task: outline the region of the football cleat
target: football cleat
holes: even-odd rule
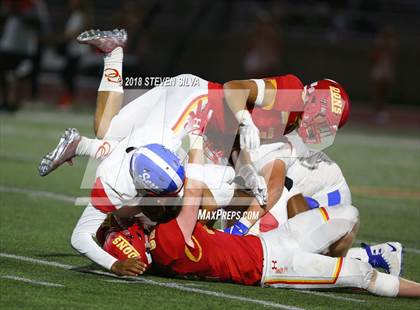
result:
[[[81,137],[77,129],[73,128],[68,128],[61,137],[59,142],[55,149],[43,157],[40,164],[38,169],[40,176],[46,176],[65,162],[69,162],[71,165],[71,160],[75,155],[76,149],[81,139]]]
[[[77,41],[82,44],[86,44],[91,45],[95,47],[104,53],[108,53],[118,47],[124,47],[127,41],[127,32],[123,29],[115,29],[111,31],[104,31],[97,29],[93,29],[82,32],[77,38]]]
[[[389,242],[370,246],[364,243],[361,244],[365,250],[368,256],[368,262],[372,267],[377,268],[382,268],[386,272],[392,275],[399,276],[402,274],[403,266],[403,255],[404,253],[402,244],[398,242]]]

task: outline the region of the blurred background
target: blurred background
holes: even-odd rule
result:
[[[420,80],[420,0],[345,0],[341,1],[325,0],[266,0],[228,0],[162,1],[154,0],[134,1],[72,0],[68,1],[38,0],[3,0],[1,4],[0,41],[1,86],[0,106],[1,112],[13,112],[23,107],[30,109],[58,109],[79,111],[93,109],[102,68],[102,56],[88,47],[78,45],[74,39],[81,31],[91,28],[109,29],[125,28],[129,34],[124,61],[124,76],[140,77],[151,76],[171,76],[182,73],[196,74],[208,80],[222,82],[230,80],[294,73],[305,83],[327,77],[337,80],[347,89],[354,106],[352,113],[353,123],[359,122],[375,126],[390,125],[420,129],[420,94],[418,87]]]

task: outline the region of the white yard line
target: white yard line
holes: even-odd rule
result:
[[[28,189],[15,187],[1,186],[0,187],[0,192],[5,192],[22,194],[31,196],[49,198],[64,202],[66,202],[74,204],[76,198],[71,196],[52,192],[47,191],[43,191]]]
[[[355,302],[363,303],[367,301],[359,299],[358,299],[336,295],[335,294],[322,292],[306,290],[300,290],[294,289],[295,292],[301,293],[310,294],[318,296],[326,297],[331,298],[338,300],[348,301]]]
[[[42,139],[43,141],[47,139],[50,140],[59,141],[61,135],[62,135],[66,128],[64,128],[61,130],[54,130],[46,132],[44,128],[32,128],[29,131],[28,128],[23,127],[17,127],[11,124],[9,125],[0,125],[1,131],[1,135],[12,137],[34,138],[39,140]]]
[[[16,114],[16,123],[18,127],[19,121],[26,121],[35,123],[61,124],[63,123],[68,124],[66,123],[75,124],[72,126],[91,126],[93,119],[93,115],[91,114],[82,113],[78,114],[74,113],[46,112],[22,111]]]
[[[405,149],[416,150],[420,149],[420,140],[416,137],[405,137],[407,138],[388,136],[384,136],[372,134],[362,135],[364,134],[348,133],[339,133],[334,141],[334,144],[339,145],[361,145],[372,148],[379,147],[383,147],[397,149]]]
[[[406,252],[420,254],[420,249],[412,248],[410,248],[404,247],[404,251]]]
[[[268,301],[262,300],[227,294],[224,293],[183,286],[179,284],[171,282],[168,283],[164,282],[160,282],[148,279],[143,278],[139,278],[127,277],[131,281],[135,281],[157,286],[171,288],[183,291],[201,294],[221,298],[241,301],[276,308],[280,309],[295,310],[302,310],[303,308],[285,305]],[[70,269],[77,268],[77,266],[42,260],[29,257],[21,256],[5,253],[0,253],[0,257],[24,261],[35,264],[42,265],[51,266],[69,270]],[[99,271],[92,271],[93,273],[123,279],[111,273]]]
[[[64,287],[64,285],[55,283],[39,281],[25,278],[16,276],[4,275],[5,276],[0,276],[1,278],[6,279],[24,282],[27,283],[45,286],[54,287]]]
[[[40,162],[42,157],[40,156],[35,156],[27,154],[19,154],[8,152],[6,152],[0,151],[0,157],[3,158],[8,159],[12,161],[27,162],[35,162],[39,163]]]

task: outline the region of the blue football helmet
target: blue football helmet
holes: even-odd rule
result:
[[[178,156],[167,148],[160,144],[149,144],[139,148],[133,153],[130,164],[130,171],[137,189],[143,189],[151,193],[159,196],[172,195],[180,191],[183,186],[185,178],[185,173],[184,168]]]

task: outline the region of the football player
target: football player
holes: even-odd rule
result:
[[[170,144],[165,141],[161,144],[155,143],[154,134],[149,131],[137,130],[133,135],[121,141],[109,156],[102,161],[96,172],[96,181],[91,192],[91,202],[86,208],[80,218],[73,232],[71,239],[72,246],[79,252],[105,268],[110,270],[119,275],[126,275],[135,270],[139,271],[138,261],[134,260],[119,262],[100,248],[94,239],[97,235],[98,230],[109,212],[115,211],[124,206],[134,206],[145,203],[145,197],[149,196],[158,197],[164,196],[183,197],[183,204],[191,205],[199,196],[201,202],[202,191],[197,192],[194,182],[188,182],[190,176],[194,176],[202,181],[210,191],[215,200],[214,204],[224,204],[226,197],[229,193],[233,194],[233,187],[230,191],[230,183],[235,176],[232,167],[229,174],[226,166],[188,164],[185,169],[178,155],[174,153],[175,148],[170,149]],[[189,159],[191,159],[191,152],[202,147],[201,143],[194,143],[190,145]],[[155,224],[140,214],[144,226],[150,226]],[[225,188],[219,185],[223,182],[227,182]],[[134,211],[132,215],[139,213],[133,207]]]
[[[118,259],[127,257],[122,250],[132,253],[132,249],[136,249],[133,259],[138,259],[150,254],[153,262],[153,270],[165,275],[208,279],[247,285],[260,285],[273,287],[305,289],[344,287],[354,287],[364,289],[375,295],[391,297],[402,296],[420,297],[420,284],[377,271],[369,264],[356,259],[344,257],[332,257],[321,255],[333,242],[346,236],[358,222],[358,210],[351,206],[325,207],[317,208],[297,215],[279,228],[257,236],[239,236],[229,234],[203,226],[197,222],[199,200],[182,207],[178,216],[166,223],[158,224],[147,238],[143,238],[142,228],[137,226],[131,230],[110,233],[105,240],[104,249]],[[285,195],[289,195],[290,186],[283,189]],[[202,157],[197,150],[192,158]],[[200,183],[199,179],[189,181]],[[388,252],[390,260],[393,253]]]
[[[321,206],[351,205],[351,193],[339,167],[324,152],[311,150],[308,146],[328,146],[333,140],[336,131],[346,123],[349,114],[350,102],[344,88],[333,80],[322,80],[304,87],[297,77],[288,75],[265,79],[232,81],[224,84],[226,101],[240,125],[240,147],[246,155],[245,162],[239,169],[255,170],[266,179],[268,187],[268,200],[266,208],[262,208],[255,203],[249,207],[247,211],[258,211],[262,217],[260,221],[255,218],[244,217],[224,230],[233,234],[243,235],[248,233],[259,234],[259,231],[270,231],[296,214]],[[382,252],[395,251],[402,261],[403,250],[399,242],[391,242],[371,246],[363,244],[363,248],[354,248],[349,251],[358,228],[356,225],[354,233],[332,246],[330,254],[336,256],[349,254],[356,258],[361,259],[398,276],[401,270],[380,257]],[[298,196],[288,200],[287,209],[280,201],[285,173],[293,180],[295,194],[303,193],[306,197],[307,204],[301,203]]]
[[[324,147],[331,143],[338,128],[342,127],[347,122],[350,106],[348,96],[343,87],[335,81],[325,79],[304,87],[300,80],[296,76],[290,75],[262,79],[231,81],[224,84],[226,102],[235,116],[239,125],[240,143],[242,158],[239,170],[254,171],[251,176],[256,174],[263,176],[268,188],[267,203],[262,209],[258,204],[254,203],[247,211],[258,211],[261,216],[274,207],[281,197],[284,181],[288,170],[298,158],[308,157],[304,148],[297,148],[288,141],[285,135],[295,129],[306,144],[310,144],[320,147]],[[256,222],[256,218],[244,217],[225,230],[234,234],[246,234]]]

